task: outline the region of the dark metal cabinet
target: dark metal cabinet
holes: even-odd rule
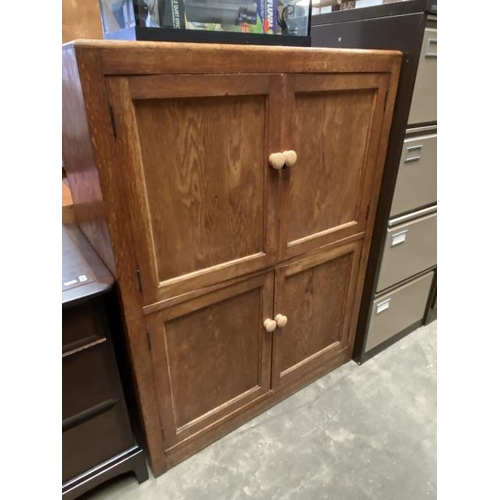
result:
[[[134,472],[140,483],[148,478],[143,450],[137,445],[131,426],[111,337],[113,293],[113,279],[76,226],[62,226],[62,446],[62,496],[66,500],[75,498],[110,478],[128,471]]]
[[[339,11],[313,16],[311,34],[313,47],[392,49],[403,51],[404,56],[394,114],[362,299],[353,358],[361,363],[422,324],[437,317],[436,278],[432,279],[436,265],[437,163],[436,159],[437,139],[437,0],[409,0],[376,6]],[[375,314],[379,303],[387,294],[396,293],[399,289],[406,290],[396,294],[393,303],[404,302],[403,297],[412,297],[411,290],[418,290],[419,305],[409,309],[404,319],[404,307],[397,312],[400,329],[381,320],[391,316],[392,312],[379,316]],[[422,274],[427,272],[425,283],[420,283]]]

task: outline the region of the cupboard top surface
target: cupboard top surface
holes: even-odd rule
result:
[[[63,45],[63,51],[74,49],[78,58],[78,52],[87,50],[98,51],[101,55],[104,74],[109,74],[214,73],[294,73],[315,72],[319,73],[338,72],[393,72],[399,67],[402,55],[399,51],[386,50],[354,49],[311,48],[272,46],[247,46],[223,44],[205,44],[187,43],[122,41],[112,40],[76,40]]]

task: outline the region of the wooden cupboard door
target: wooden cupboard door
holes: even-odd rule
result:
[[[120,175],[129,177],[130,228],[136,241],[134,250],[141,281],[144,305],[153,303],[247,273],[256,271],[275,264],[277,256],[277,194],[279,173],[268,166],[269,153],[277,150],[280,141],[279,104],[281,75],[158,75],[130,77],[108,77],[108,89],[116,131],[117,150],[121,155]]]
[[[389,79],[388,74],[369,74],[287,75],[285,136],[282,145],[285,150],[294,150],[297,154],[296,164],[282,170],[283,190],[280,217],[280,248],[281,258],[288,258],[365,231],[372,194],[372,184],[376,168],[382,168],[384,161],[378,161],[378,151]]]
[[[165,442],[165,449],[170,449],[200,433],[222,423],[258,400],[270,395],[271,340],[273,336],[264,329],[263,323],[266,318],[272,318],[274,273],[268,272],[225,288],[165,309],[146,318],[150,334],[156,392]]]
[[[284,385],[294,382],[305,374],[334,360],[345,349],[351,347],[356,324],[353,317],[356,285],[362,242],[358,240],[340,247],[329,248],[311,256],[283,266],[276,273],[274,314],[287,316],[287,324],[282,328],[277,328],[273,334],[273,389],[280,388]]]

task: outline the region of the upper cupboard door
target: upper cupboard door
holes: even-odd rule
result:
[[[380,138],[389,79],[387,74],[370,74],[287,75],[287,84],[285,136],[282,143],[283,149],[296,151],[297,157],[296,164],[283,170],[282,178],[284,185],[281,207],[280,253],[282,258],[288,258],[365,231],[372,192],[372,185],[376,168],[383,168],[383,161],[378,161]]]
[[[134,252],[140,274],[144,304],[151,304],[179,294],[273,265],[277,257],[277,194],[279,173],[269,167],[267,159],[270,153],[276,150],[280,142],[279,107],[280,75],[159,75],[155,76],[113,77],[108,78],[108,90],[116,128],[117,151],[121,156],[120,175],[128,176],[130,217],[135,245]]]

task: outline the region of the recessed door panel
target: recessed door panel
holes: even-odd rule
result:
[[[169,448],[223,419],[268,393],[270,388],[271,344],[272,335],[263,328],[264,319],[272,317],[273,297],[273,271],[165,309],[148,317],[147,321],[150,332],[157,396],[160,402],[161,419],[167,430],[165,447]]]
[[[131,218],[136,244],[136,252],[142,280],[145,303],[151,303],[182,292],[263,268],[276,260],[276,191],[279,174],[268,167],[268,152],[276,149],[279,137],[278,117],[273,112],[276,105],[278,76],[239,75],[235,76],[170,76],[111,78],[109,84],[112,102],[116,102],[117,139],[122,150],[124,175],[135,171],[135,185],[131,186]]]
[[[281,255],[291,257],[314,248],[328,244],[364,231],[369,207],[370,190],[377,165],[378,149],[387,84],[386,76],[373,74],[337,75],[311,75],[289,76],[287,107],[290,111],[284,148],[294,150],[297,154],[297,164],[283,170],[284,188],[281,207]]]
[[[362,243],[358,241],[344,246],[326,250],[283,267],[277,271],[275,290],[275,313],[287,316],[286,326],[275,331],[273,338],[273,388],[296,380],[314,368],[329,362],[344,349],[350,345],[351,314],[353,309],[354,295],[359,262],[359,254]]]

